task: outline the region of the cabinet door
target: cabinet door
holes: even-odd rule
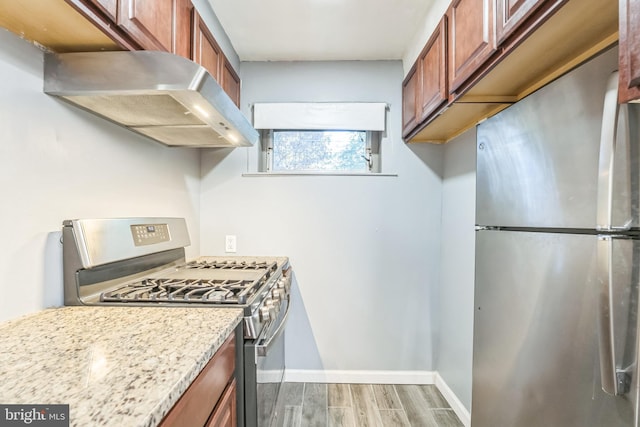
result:
[[[175,0],[174,23],[173,52],[174,53],[188,59],[192,59],[192,39],[191,34],[193,10],[193,6],[190,0]]]
[[[494,0],[496,41],[496,45],[499,45],[510,35],[534,12],[547,1],[545,0]]]
[[[173,32],[173,17],[174,9],[173,0],[120,0],[119,14],[118,19],[118,25],[125,30],[128,34],[146,50],[158,50],[172,52]]]
[[[222,86],[224,90],[238,107],[240,107],[240,79],[239,77],[227,59],[223,56],[222,79]]]
[[[193,60],[204,67],[213,76],[216,81],[220,83],[221,71],[221,65],[223,61],[223,55],[220,48],[204,22],[194,8],[193,17]]]
[[[495,42],[493,9],[492,4],[494,0],[453,0],[448,13],[449,21],[448,35],[449,39],[449,92],[454,93],[496,50]]]
[[[402,98],[403,108],[402,112],[403,122],[402,135],[404,137],[410,133],[417,125],[417,101],[419,85],[419,74],[417,70],[421,61],[417,61],[414,65],[405,78],[402,88]]]
[[[228,387],[212,414],[205,427],[237,427],[237,417],[236,398],[237,390],[235,378],[232,383]]]
[[[419,58],[420,64],[418,68],[419,73],[418,102],[419,109],[417,122],[421,122],[448,100],[447,81],[446,38],[446,30],[447,21],[445,15],[427,43],[423,52]]]
[[[640,99],[640,0],[620,0],[619,7],[619,53],[620,57],[619,72],[620,79],[619,86],[619,102],[627,102],[631,100]]]

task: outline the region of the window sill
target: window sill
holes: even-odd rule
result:
[[[398,173],[377,173],[355,172],[322,172],[314,171],[310,172],[298,171],[293,172],[265,172],[247,173],[243,173],[241,177],[271,177],[294,176],[349,176],[372,177],[397,177]]]

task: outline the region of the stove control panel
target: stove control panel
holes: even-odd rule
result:
[[[135,224],[130,226],[133,237],[135,246],[143,246],[165,242],[170,240],[169,230],[167,224]]]

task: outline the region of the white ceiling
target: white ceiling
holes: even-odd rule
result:
[[[242,61],[315,60],[368,60],[401,59],[416,33],[423,24],[427,12],[435,0],[208,0]]]

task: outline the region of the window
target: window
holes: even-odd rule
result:
[[[385,129],[386,111],[386,104],[382,103],[258,103],[253,105],[254,125],[261,133],[261,152],[260,171],[264,172],[375,173],[380,173],[380,154],[381,138]]]
[[[379,140],[380,132],[340,130],[336,131],[314,130],[268,130],[262,132],[262,171],[269,172],[290,172],[294,171],[317,172],[379,172]]]

